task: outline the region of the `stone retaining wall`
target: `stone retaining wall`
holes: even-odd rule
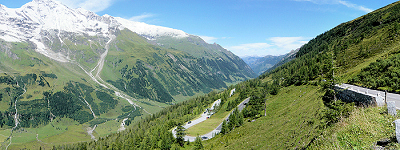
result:
[[[379,95],[374,95],[357,91],[353,90],[345,89],[340,87],[336,87],[335,89],[337,93],[337,98],[345,102],[353,102],[357,105],[368,106],[381,106],[385,105],[384,98],[385,97],[378,94]]]

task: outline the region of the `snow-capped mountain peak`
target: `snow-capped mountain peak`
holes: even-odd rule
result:
[[[50,31],[58,32],[58,36],[61,42],[62,40],[60,35],[66,33],[70,33],[85,34],[91,36],[99,35],[104,36],[109,36],[109,29],[110,25],[119,25],[117,24],[111,24],[97,15],[81,9],[77,10],[71,9],[57,1],[49,0],[34,0],[24,5],[20,8],[12,9],[4,7],[0,10],[0,38],[10,42],[30,41],[37,45],[36,51],[46,56],[61,62],[66,62],[69,60],[60,53],[56,53],[52,50],[51,50],[42,42],[44,37],[43,32]]]
[[[10,42],[14,42],[29,41],[35,43],[37,48],[36,51],[53,59],[63,62],[67,62],[68,58],[59,53],[57,54],[42,42],[44,38],[44,34],[49,31],[58,33],[59,40],[62,41],[61,36],[66,33],[71,33],[88,36],[100,36],[108,38],[111,34],[111,30],[126,28],[150,40],[152,40],[162,36],[169,36],[178,38],[187,37],[188,34],[180,30],[164,27],[146,24],[146,23],[130,21],[122,18],[109,16],[109,15],[100,16],[92,12],[82,8],[72,9],[55,0],[34,0],[17,9],[8,8],[4,5],[0,5],[0,39]]]
[[[5,10],[3,9],[7,7],[1,4],[0,5],[0,11]]]

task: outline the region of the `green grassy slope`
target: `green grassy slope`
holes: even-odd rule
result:
[[[376,142],[381,140],[388,139],[392,141],[384,148],[393,149],[399,149],[400,145],[396,142],[395,138],[395,129],[393,121],[399,118],[387,114],[387,107],[372,107],[370,108],[359,108],[352,112],[350,116],[344,119],[340,122],[336,124],[331,128],[327,130],[314,141],[310,145],[309,149],[369,149],[376,145]]]
[[[250,96],[251,100],[243,111],[241,115],[245,116],[245,123],[241,126],[238,124],[224,135],[221,134],[212,139],[203,142],[207,149],[234,149],[251,148],[255,149],[260,148],[272,148],[279,147],[284,148],[305,147],[316,137],[320,134],[325,122],[320,120],[324,113],[325,107],[322,100],[322,96],[324,93],[320,91],[318,87],[309,85],[297,86],[293,86],[282,88],[278,93],[274,92],[272,84],[266,79],[262,81],[260,79],[256,79],[238,84],[218,94],[212,93],[202,97],[169,107],[151,118],[148,118],[133,126],[132,130],[118,134],[114,134],[97,142],[93,142],[70,145],[70,148],[77,147],[95,148],[103,146],[117,148],[144,148],[142,143],[147,143],[146,139],[151,143],[159,143],[168,139],[160,138],[151,139],[154,135],[161,134],[166,130],[173,128],[178,124],[192,119],[203,112],[204,108],[217,99],[222,99],[222,106],[218,111],[218,113],[230,112],[241,100]],[[231,88],[236,88],[235,97],[229,98],[227,96]],[[148,144],[148,148],[152,149],[161,148],[162,145],[156,145]],[[175,147],[180,143],[173,142],[168,142],[167,145]],[[266,116],[264,116],[264,104],[267,111]],[[183,146],[190,149],[193,145],[185,145]],[[265,93],[273,93],[278,95],[270,95]],[[255,122],[251,122],[254,118]],[[193,131],[188,131],[189,134]],[[293,138],[297,139],[294,142]],[[159,133],[153,131],[159,131]]]
[[[319,135],[319,131],[318,126],[320,123],[317,113],[325,108],[322,102],[322,97],[323,93],[319,92],[318,87],[312,86],[293,86],[282,88],[278,94],[274,96],[267,96],[266,107],[266,116],[263,116],[250,122],[253,119],[249,118],[249,122],[245,122],[243,126],[236,128],[230,133],[223,136],[219,135],[203,143],[206,149],[284,149],[299,148],[307,146],[310,143],[311,139]]]

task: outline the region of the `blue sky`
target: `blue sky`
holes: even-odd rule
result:
[[[392,3],[397,0],[57,0],[72,8],[81,7],[95,12],[99,15],[107,14],[150,24],[168,27],[182,30],[190,34],[198,35],[208,42],[213,43],[215,42],[239,56],[250,56],[281,55],[299,47],[309,40],[341,23],[349,21]],[[32,0],[0,0],[0,3],[10,8],[17,8]]]

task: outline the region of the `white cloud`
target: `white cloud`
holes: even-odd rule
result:
[[[271,42],[263,43],[255,43],[243,44],[236,46],[227,47],[227,49],[239,56],[255,56],[276,55],[282,55],[287,53],[292,50],[299,48],[303,45],[307,43],[311,38],[303,37],[273,37],[266,40]]]
[[[288,51],[293,50],[299,48],[303,45],[307,43],[310,39],[311,38],[299,37],[273,37],[268,40],[272,41],[273,42],[271,43],[280,49],[285,50],[283,51]]]
[[[144,13],[138,16],[134,16],[130,18],[129,19],[129,20],[139,22],[144,22],[145,19],[150,18],[155,16],[155,14],[149,13]]]
[[[304,1],[311,2],[317,4],[334,4],[343,5],[349,8],[350,8],[362,11],[368,13],[374,11],[371,9],[367,8],[363,6],[358,5],[344,0],[293,0],[296,1]]]
[[[210,44],[212,44],[216,42],[218,39],[218,41],[223,40],[230,39],[233,37],[213,37],[211,36],[197,35],[204,40],[206,42]]]
[[[215,40],[219,39],[215,37],[205,36],[198,36],[201,38],[206,42],[208,43],[212,43],[211,44],[215,42]]]
[[[242,45],[228,47],[227,49],[231,51],[237,55],[240,56],[252,56],[256,55],[261,56],[265,55],[267,54],[264,54],[269,52],[269,49],[267,49],[271,47],[274,46],[267,43],[249,43],[247,44],[240,44]]]
[[[273,46],[267,43],[249,43],[247,44],[242,44],[238,46],[234,46],[230,48],[244,50],[259,49],[263,49]]]
[[[115,0],[57,0],[59,1],[67,6],[71,8],[78,8],[80,7],[87,10],[94,12],[99,12],[104,10],[111,6]]]
[[[347,7],[357,9],[363,11],[367,13],[371,12],[374,10],[364,7],[365,6],[361,6],[345,1],[339,0],[338,2],[341,4],[346,6]]]

